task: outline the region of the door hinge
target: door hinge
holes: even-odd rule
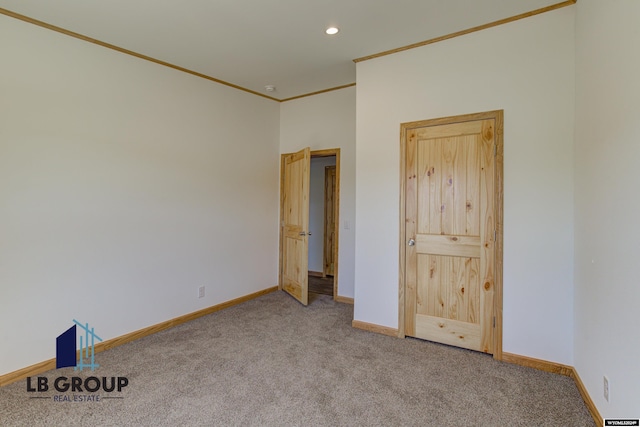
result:
[[[493,320],[493,328],[497,327],[496,326],[496,318],[494,315]]]
[[[494,230],[494,242],[497,241],[497,230]]]

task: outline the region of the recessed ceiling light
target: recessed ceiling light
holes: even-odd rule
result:
[[[325,30],[325,33],[329,35],[334,35],[338,33],[339,31],[340,30],[336,27],[330,27]]]
[[[274,92],[276,89],[277,88],[273,85],[266,85],[265,88],[266,91],[269,92]]]

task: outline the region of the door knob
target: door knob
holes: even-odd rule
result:
[[[415,241],[412,237],[411,239],[409,239],[408,244],[409,246],[413,246],[415,245]]]

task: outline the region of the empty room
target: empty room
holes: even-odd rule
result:
[[[640,288],[634,266],[640,253],[640,198],[634,195],[640,182],[640,54],[640,2],[633,0],[537,0],[313,1],[309,0],[173,1],[0,0],[0,426],[73,425],[639,425]]]

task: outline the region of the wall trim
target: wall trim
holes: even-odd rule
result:
[[[173,327],[212,313],[243,303],[278,290],[278,286],[275,286],[243,296],[181,316],[105,341],[95,345],[94,350],[96,354],[144,337]],[[56,358],[47,360],[0,376],[0,387],[10,384],[30,376],[36,375],[56,368]]]
[[[347,84],[334,87],[326,89],[308,93],[292,97],[286,98],[279,101],[281,102],[285,102],[302,98],[316,95],[324,93],[342,89],[351,87],[356,86],[356,85],[355,81],[354,83]]]
[[[132,56],[167,67],[211,81],[265,98],[275,101],[282,102],[278,99],[216,78],[211,76],[170,63],[145,55],[96,39],[35,19],[29,17],[0,7],[0,14],[10,17],[53,31],[78,39]]]
[[[574,368],[570,366],[548,361],[515,354],[503,352],[503,356],[502,361],[509,363],[532,368],[548,372],[571,377]]]
[[[576,369],[572,367],[572,372],[571,376],[574,380],[579,391],[591,415],[597,426],[601,427],[604,426],[604,420],[600,414],[596,406],[590,396],[587,390],[578,374]]]
[[[349,297],[339,296],[341,295],[336,295],[336,297],[334,299],[336,302],[354,305],[354,299]]]
[[[536,369],[569,377],[573,379],[589,412],[598,427],[604,425],[603,419],[578,374],[576,369],[572,366],[562,364],[510,353],[503,352],[502,356],[502,361],[509,363]]]
[[[575,4],[577,0],[568,0],[562,2],[521,14],[463,30],[446,35],[423,41],[397,48],[370,55],[354,59],[353,62],[357,63],[381,57],[416,48],[439,42],[468,34],[501,25],[510,23],[515,21],[533,16],[558,9]]]
[[[398,337],[398,330],[395,328],[388,327],[380,325],[365,322],[356,320],[352,320],[352,327],[363,330],[376,333],[393,337]]]
[[[275,98],[253,90],[192,70],[133,51],[78,33],[2,8],[0,8],[0,14],[50,30],[81,40],[164,66],[214,82],[281,103],[302,98],[351,87],[356,86],[355,82],[282,99]],[[419,42],[370,55],[354,59],[355,63],[361,62],[424,46],[457,37],[519,20],[558,9],[575,4],[577,0],[567,0],[562,2],[500,20]]]
[[[0,8],[0,14],[31,24],[62,34],[97,45],[128,55],[176,70],[220,84],[277,102],[284,102],[306,97],[355,86],[355,82],[295,96],[283,99],[279,99],[211,76],[164,61],[133,51],[75,32],[12,11],[4,8]]]

